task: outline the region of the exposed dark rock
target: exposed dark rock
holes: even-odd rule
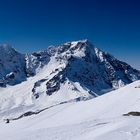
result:
[[[132,111],[126,114],[123,114],[123,116],[140,116],[140,112]]]
[[[35,98],[35,99],[39,98],[39,94],[41,93],[36,92],[36,88],[40,86],[41,84],[47,80],[48,79],[42,79],[36,82],[35,83],[33,89],[32,88],[33,95]]]

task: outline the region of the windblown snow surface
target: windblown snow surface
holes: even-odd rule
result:
[[[0,124],[0,139],[3,140],[140,140],[140,117],[136,116],[124,116],[122,115],[132,111],[140,111],[140,80],[126,86],[93,99],[79,102],[75,103],[73,102],[59,105],[45,110],[38,114],[29,116],[30,117],[24,117],[18,120],[12,121],[7,124],[1,119]]]

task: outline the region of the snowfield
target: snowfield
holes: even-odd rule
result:
[[[24,117],[18,120],[12,121],[7,124],[1,119],[0,124],[0,139],[3,140],[140,140],[140,116],[124,116],[122,115],[132,111],[140,111],[140,80],[135,82],[117,90],[108,93],[98,97],[90,100],[63,104],[45,110],[38,114],[29,116],[30,117]]]

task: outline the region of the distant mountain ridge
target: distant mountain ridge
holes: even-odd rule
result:
[[[1,51],[0,56],[0,76],[1,86],[8,84],[16,84],[23,81],[24,80],[28,77],[36,75],[40,70],[41,69],[50,62],[52,57],[54,57],[56,61],[58,61],[65,64],[65,67],[61,73],[67,73],[67,78],[75,81],[78,82],[78,77],[80,81],[80,77],[82,82],[81,84],[83,85],[85,84],[92,89],[94,89],[93,86],[94,84],[94,87],[98,87],[97,91],[101,90],[100,89],[99,85],[96,83],[100,82],[101,87],[110,88],[116,88],[132,82],[139,79],[140,77],[140,72],[129,65],[128,64],[118,60],[111,55],[100,50],[93,45],[87,40],[80,40],[82,41],[69,42],[64,44],[57,47],[50,47],[44,51],[37,52],[30,54],[25,54],[25,55],[18,53],[15,49],[8,45],[1,45],[0,48]],[[89,83],[87,82],[89,79]],[[63,72],[66,71],[68,72]]]

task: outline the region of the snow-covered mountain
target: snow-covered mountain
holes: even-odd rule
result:
[[[86,88],[92,92],[98,92],[96,93],[104,92],[104,90],[115,88],[115,89],[125,85],[139,79],[140,77],[140,72],[134,69],[129,65],[125,63],[118,60],[109,54],[104,52],[97,48],[93,45],[87,40],[81,40],[83,41],[70,42],[60,46],[56,47],[50,47],[46,50],[41,52],[35,52],[37,53],[23,55],[19,53],[11,47],[7,45],[0,46],[1,53],[0,54],[0,59],[1,63],[0,74],[1,86],[8,84],[16,84],[24,80],[28,77],[33,76],[40,72],[42,68],[50,63],[56,63],[55,67],[49,75],[55,75],[50,79],[46,83],[47,92],[51,95],[55,90],[57,91],[59,87],[60,83],[64,83],[68,80],[72,82],[78,82],[81,86]],[[56,84],[56,86],[51,86],[50,81],[53,81],[52,84]]]
[[[11,140],[28,140],[26,139],[35,140],[94,140],[107,140],[111,139],[116,140],[123,140],[127,139],[136,140],[140,139],[139,133],[140,131],[139,124],[140,118],[134,118],[130,115],[140,115],[140,102],[139,104],[140,94],[140,72],[129,65],[117,59],[111,55],[97,48],[87,40],[81,40],[79,41],[69,42],[56,47],[53,46],[49,47],[44,51],[37,52],[30,54],[22,54],[16,51],[15,49],[8,45],[1,45],[0,48],[0,131],[0,139]],[[5,124],[4,119],[9,119],[5,121],[11,123]]]
[[[0,118],[11,117],[16,117],[29,111],[33,111],[42,110],[42,109],[67,102],[91,99],[92,98],[123,86],[139,79],[140,79],[140,72],[129,65],[123,62],[118,60],[111,55],[98,49],[87,40],[83,40],[79,41],[70,42],[66,43],[57,47],[52,46],[43,51],[38,52],[24,55],[19,53],[11,47],[7,45],[1,46],[0,59],[1,63],[0,72],[0,77],[1,81],[0,86]]]
[[[6,85],[7,84],[12,85],[17,84],[25,80],[26,78],[25,71],[24,73],[25,65],[24,55],[23,55],[19,53],[13,48],[9,45],[1,45],[0,48],[0,86],[5,87]]]

